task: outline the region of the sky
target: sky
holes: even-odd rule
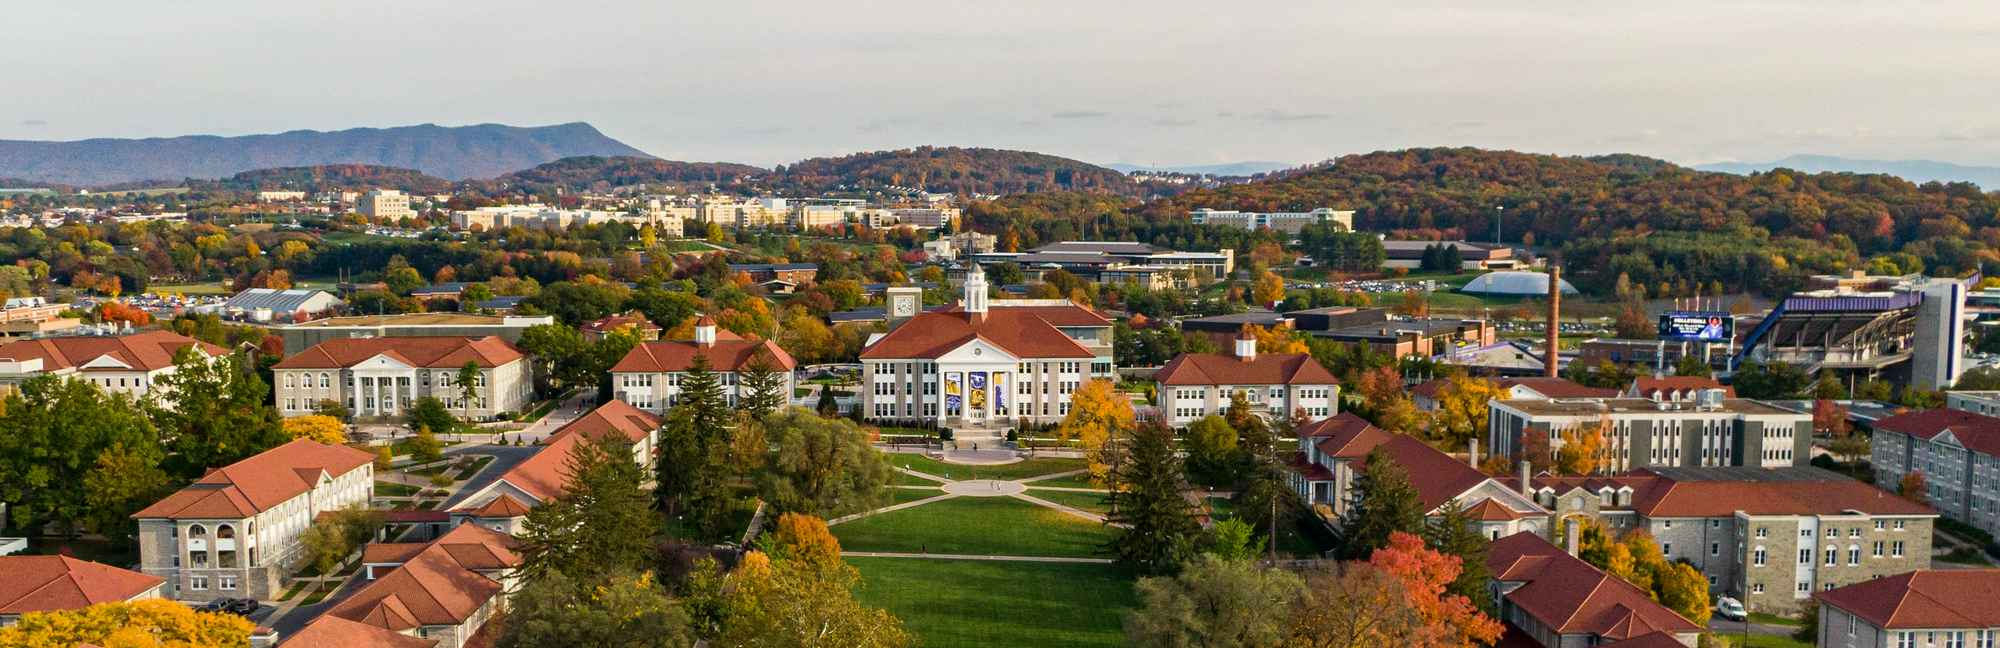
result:
[[[1472,146],[1565,154],[1636,153],[1687,163],[1773,160],[1795,152],[2000,166],[2000,2],[1932,1],[1499,0],[1366,2],[1334,0],[1112,0],[524,1],[93,0],[11,3],[0,50],[0,139],[60,140],[342,129],[358,126],[591,123],[607,134],[662,158],[771,165],[816,156],[934,144],[1033,150],[1100,163],[1183,165],[1248,161],[1311,162],[1353,153],[1421,146]]]

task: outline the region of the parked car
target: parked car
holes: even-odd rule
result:
[[[1740,602],[1733,598],[1724,596],[1718,599],[1715,610],[1718,615],[1724,618],[1735,621],[1743,621],[1747,619],[1747,612]]]
[[[226,610],[231,613],[243,616],[254,614],[261,605],[257,600],[249,598],[241,598],[239,599],[231,599],[227,605]]]

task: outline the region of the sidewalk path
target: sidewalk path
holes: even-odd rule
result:
[[[1106,564],[1114,563],[1112,559],[1096,558],[1032,556],[1008,556],[885,552],[841,551],[843,557],[906,558],[948,560],[969,560],[1053,563]]]
[[[1033,504],[1100,523],[1106,523],[1107,519],[1105,516],[1034,497],[1025,493],[1011,495],[1016,499],[1022,500]]]
[[[827,525],[831,526],[873,515],[901,510],[960,496],[949,493],[945,493],[934,497],[898,504],[863,512],[840,517],[827,521]]]
[[[1073,470],[1036,476],[1020,480],[1019,481],[1032,486],[1034,482],[1071,476],[1088,473],[1088,469]]]

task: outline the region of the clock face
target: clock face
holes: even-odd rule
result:
[[[904,298],[896,299],[893,308],[894,314],[898,316],[908,316],[913,315],[914,305],[910,299]]]

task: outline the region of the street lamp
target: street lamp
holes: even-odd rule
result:
[[[1505,208],[1504,205],[1496,206],[1495,229],[1495,237],[1494,242],[1496,246],[1500,244],[1501,240],[1501,223]]]

